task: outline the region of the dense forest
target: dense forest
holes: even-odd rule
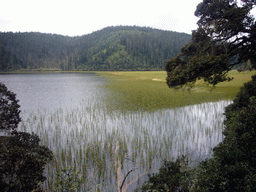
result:
[[[68,71],[71,70],[87,70],[85,71],[99,70],[163,70],[167,60],[175,56],[179,53],[181,48],[191,40],[191,35],[188,34],[161,30],[144,27],[130,26],[117,26],[115,27],[108,27],[90,34],[76,37],[71,37],[53,34],[45,34],[37,32],[17,33],[8,32],[0,33],[0,71],[7,71],[23,69],[51,69]]]

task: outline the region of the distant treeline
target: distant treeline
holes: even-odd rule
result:
[[[90,34],[76,37],[71,37],[53,34],[48,34],[31,32],[27,33],[14,33],[10,32],[4,33],[0,33],[0,71],[6,71],[24,69],[54,69],[66,71],[73,70],[84,70],[88,71],[97,70],[163,70],[167,60],[178,54],[181,48],[191,40],[191,35],[183,33],[159,30],[145,27],[129,26],[119,26],[115,27],[108,27]]]

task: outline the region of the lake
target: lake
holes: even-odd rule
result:
[[[128,172],[133,170],[127,179],[125,184],[130,192],[138,183],[138,179],[150,172],[156,172],[159,168],[164,159],[173,160],[182,155],[187,155],[189,162],[196,162],[210,156],[213,147],[223,140],[222,129],[223,131],[224,109],[231,101],[212,102],[172,109],[160,109],[153,111],[131,111],[122,113],[118,110],[109,111],[106,98],[112,93],[104,87],[108,80],[91,73],[61,73],[57,74],[8,74],[0,75],[0,81],[4,83],[8,89],[17,94],[17,98],[20,100],[22,121],[19,126],[19,130],[37,133],[41,139],[41,144],[48,146],[54,153],[54,160],[46,168],[45,173],[48,179],[44,184],[44,188],[50,191],[55,187],[56,173],[64,167],[73,167],[76,171],[80,171],[79,177],[84,178],[84,182],[81,186],[82,191],[96,190],[105,191],[118,191],[118,186]]]
[[[9,89],[17,94],[17,97],[20,101],[22,111],[31,111],[44,108],[45,109],[70,108],[76,108],[82,105],[87,104],[87,101],[94,101],[96,97],[104,96],[104,92],[98,87],[104,83],[104,79],[98,77],[94,74],[90,73],[62,73],[60,74],[12,74],[10,75],[6,74],[0,76],[0,79]]]

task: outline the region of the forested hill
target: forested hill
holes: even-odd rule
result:
[[[183,33],[172,32],[143,27],[129,26],[119,26],[117,27],[108,27],[90,34],[76,37],[71,37],[52,34],[34,33],[36,32],[24,33],[0,33],[0,70],[5,71],[21,69],[47,69],[70,70],[162,70],[167,60],[178,54],[181,48],[191,40],[191,35]]]

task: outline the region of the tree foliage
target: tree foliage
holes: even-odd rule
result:
[[[192,41],[181,49],[181,53],[167,62],[165,68],[167,72],[167,83],[169,87],[182,86],[190,84],[201,78],[210,84],[215,85],[219,82],[233,79],[227,76],[227,72],[238,65],[242,66],[246,63],[250,63],[252,68],[256,68],[256,24],[253,17],[250,13],[255,4],[255,1],[247,0],[238,1],[234,0],[219,0],[215,1],[211,0],[205,0],[198,5],[194,15],[200,17],[197,30],[193,31],[192,36]]]
[[[13,132],[7,132],[7,136],[0,136],[0,185],[2,191],[32,191],[38,189],[40,183],[45,180],[43,173],[45,164],[49,162],[53,157],[52,152],[46,147],[39,144],[40,140],[37,135],[24,132],[17,132],[16,129],[20,121],[21,121],[18,101],[15,94],[7,89],[7,88],[4,84],[0,83],[0,130],[3,131],[9,130]]]
[[[174,192],[178,191],[183,192],[188,191],[188,183],[186,183],[186,177],[188,177],[187,163],[185,157],[180,157],[182,158],[179,158],[175,161],[166,161],[165,159],[163,166],[159,169],[159,173],[151,174],[149,174],[149,180],[143,184],[142,188],[141,186],[141,191],[166,191]]]
[[[235,99],[233,103],[227,107],[225,113],[226,117],[225,124],[226,127],[224,131],[225,139],[214,148],[214,154],[213,158],[204,161],[199,165],[193,188],[194,191],[256,191],[256,164],[255,166],[256,158],[256,124],[255,120],[256,112],[256,76],[253,76],[252,81],[245,84]]]
[[[243,67],[248,63],[252,69],[256,67],[255,57],[256,55],[256,24],[253,17],[250,13],[256,2],[251,0],[243,0],[239,1],[233,0],[205,0],[196,7],[195,15],[199,17],[198,28],[192,35],[192,42],[185,46],[177,57],[173,58],[166,63],[167,79],[167,83],[169,87],[182,86],[192,84],[198,79],[202,78],[207,82],[213,85],[226,80],[232,80],[227,76],[227,72],[238,65]],[[256,76],[253,76],[251,81],[244,85],[232,104],[227,107],[225,111],[226,120],[225,121],[224,140],[214,148],[213,157],[202,161],[196,169],[194,178],[190,187],[191,191],[256,191],[256,168],[255,164],[256,160],[256,125],[255,121],[256,111]]]
[[[90,34],[76,37],[70,37],[53,34],[33,33],[0,33],[0,62],[0,70],[4,71],[20,69],[45,69],[72,70],[148,70],[163,70],[165,61],[179,53],[180,49],[191,40],[191,35],[183,33],[159,30],[145,27],[129,26],[117,26],[115,27],[108,27]]]
[[[79,172],[76,172],[75,168],[69,167],[65,167],[59,172],[57,172],[56,187],[54,191],[57,192],[75,192],[81,190],[80,187],[84,181],[85,179],[80,177],[79,174]]]
[[[16,95],[12,92],[8,90],[6,86],[2,83],[0,81],[0,129],[1,131],[6,130],[12,130],[16,129],[21,119],[19,115],[20,114],[20,110],[19,109],[20,105],[17,103],[20,101],[16,99]]]
[[[44,168],[45,164],[49,162],[53,158],[52,153],[47,147],[38,145],[40,140],[38,136],[34,134],[30,134],[25,132],[19,132],[13,131],[11,137],[6,137],[4,143],[1,148],[1,153],[0,184],[3,191],[32,191],[38,188],[40,183],[42,183],[46,179],[43,175]]]
[[[180,164],[176,162],[168,162],[159,170],[159,174],[154,174],[149,177],[149,181],[143,185],[142,189],[145,191],[149,190],[164,191],[171,191],[170,187],[175,180],[176,191],[181,190],[185,190],[201,192],[210,191],[227,191],[225,192],[234,191],[256,191],[256,123],[255,119],[256,115],[256,74],[250,82],[246,83],[241,89],[232,103],[225,110],[226,119],[224,122],[225,126],[224,133],[225,138],[213,150],[213,155],[211,158],[201,161],[198,166],[190,170],[188,169],[182,170]]]
[[[0,41],[0,71],[5,71],[18,69],[23,67],[23,65],[22,61],[18,59],[16,55],[11,53],[11,52],[6,49],[6,44],[5,44]]]

